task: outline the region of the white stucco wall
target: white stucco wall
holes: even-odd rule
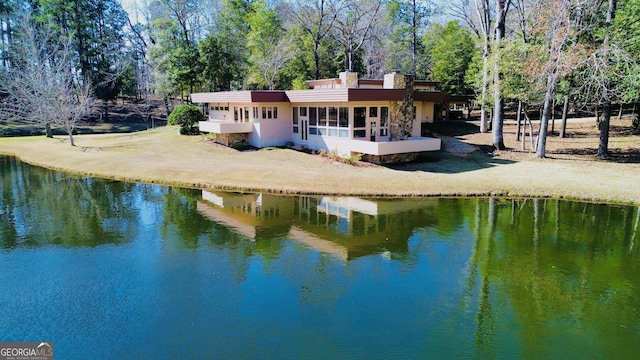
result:
[[[286,103],[267,103],[263,104],[257,104],[260,110],[259,112],[261,118],[261,110],[262,106],[278,106],[278,119],[254,119],[254,130],[249,136],[249,143],[254,146],[259,147],[282,146],[291,140],[291,116],[292,112],[290,104]]]

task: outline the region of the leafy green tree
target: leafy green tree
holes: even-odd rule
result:
[[[200,62],[202,71],[200,75],[203,88],[210,91],[214,91],[231,90],[234,82],[237,82],[240,75],[241,65],[241,61],[235,59],[236,52],[234,51],[233,46],[223,34],[219,32],[214,32],[198,43],[198,48],[200,55]]]
[[[466,81],[466,73],[475,51],[475,46],[472,38],[468,31],[460,27],[457,21],[452,21],[443,26],[439,25],[435,26],[441,28],[440,35],[435,41],[435,45],[430,51],[433,63],[432,70],[432,79],[440,82],[440,89],[448,93],[455,94],[469,94],[471,91],[471,87]]]
[[[389,61],[386,67],[399,70],[402,72],[415,75],[418,77],[426,77],[428,69],[419,68],[419,59],[423,57],[423,45],[420,40],[429,22],[429,18],[433,12],[433,5],[431,1],[401,0],[389,0],[387,4],[387,9],[393,28],[391,35],[388,40],[389,51],[396,55],[387,60]]]
[[[249,51],[249,77],[248,82],[260,88],[266,88],[273,90],[275,86],[275,82],[279,72],[284,66],[295,54],[294,41],[286,32],[282,24],[282,21],[274,8],[269,8],[264,0],[258,0],[253,3],[253,11],[248,14],[247,19],[250,29],[247,35],[247,48]]]
[[[183,135],[195,135],[199,134],[199,129],[198,122],[207,120],[200,108],[192,104],[181,104],[172,111],[168,118],[168,125],[181,125],[180,133]]]
[[[156,43],[150,47],[150,60],[154,70],[155,75],[156,85],[162,94],[166,96],[179,93],[183,99],[185,91],[192,92],[198,83],[200,73],[199,64],[199,53],[197,48],[193,42],[184,37],[177,22],[167,18],[159,18],[154,21],[151,28],[156,31]]]
[[[58,32],[59,36],[66,36],[71,39],[77,62],[77,73],[82,77],[83,82],[92,84],[94,92],[99,99],[113,99],[119,94],[122,83],[119,74],[125,66],[121,52],[126,46],[123,28],[127,21],[127,15],[117,0],[40,0],[32,3],[36,19],[43,24],[53,23],[57,27],[49,29]]]
[[[305,0],[296,0],[292,5],[290,10],[297,25],[302,32],[301,38],[305,39],[301,43],[303,49],[310,49],[311,57],[313,65],[313,75],[315,79],[321,78],[322,60],[322,48],[328,41],[328,37],[334,26],[339,13],[344,6],[344,2],[339,0],[319,0],[310,2]]]

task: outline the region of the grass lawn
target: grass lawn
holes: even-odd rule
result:
[[[624,133],[628,121],[623,119],[613,124],[610,146],[613,160],[597,160],[594,155],[597,144],[594,123],[573,122],[569,124],[569,138],[549,137],[547,159],[535,159],[530,150],[520,150],[520,144],[515,141],[513,125],[505,125],[505,141],[510,150],[487,155],[492,135],[474,133],[468,123],[464,124],[464,131],[448,133],[443,151],[426,154],[419,162],[389,166],[366,164],[351,165],[328,158],[287,149],[264,149],[256,151],[242,152],[211,143],[202,136],[179,136],[177,127],[162,127],[147,131],[122,134],[92,134],[75,136],[76,147],[69,146],[66,136],[59,135],[50,140],[42,136],[15,138],[0,138],[0,154],[14,155],[30,164],[102,178],[222,190],[366,196],[477,196],[552,197],[611,202],[640,204],[640,187],[636,186],[640,175],[638,160],[640,136]]]

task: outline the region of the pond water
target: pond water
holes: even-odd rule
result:
[[[218,358],[232,359],[281,358],[297,359],[522,358],[538,359],[561,358],[622,359],[640,355],[640,212],[634,207],[539,199],[415,199],[383,200],[313,196],[284,196],[211,192],[79,177],[29,166],[11,158],[0,158],[0,341],[53,341],[57,359],[185,359]]]

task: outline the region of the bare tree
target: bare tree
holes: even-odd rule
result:
[[[78,84],[74,75],[72,52],[69,39],[59,36],[51,29],[36,25],[28,20],[28,14],[21,21],[16,31],[19,37],[12,48],[11,65],[0,81],[0,91],[8,95],[3,99],[1,111],[9,118],[25,120],[44,127],[48,136],[52,137],[51,126],[56,125],[63,127],[69,136],[70,145],[74,147],[73,132],[77,123],[82,117],[90,112],[95,102],[88,83]]]
[[[382,5],[382,0],[369,1],[367,0],[346,0],[348,1],[344,9],[339,13],[332,33],[335,40],[344,47],[345,55],[345,70],[349,71],[353,71],[353,55],[363,46],[370,35],[371,30],[381,20],[379,15]]]
[[[314,73],[315,79],[320,79],[320,57],[319,50],[322,43],[333,28],[335,22],[345,3],[343,0],[317,0],[313,1],[301,0],[295,0],[295,6],[290,8],[290,15],[305,33],[309,35],[313,45],[312,51],[314,59]]]
[[[579,20],[580,16],[576,15],[585,5],[589,0],[575,2],[570,0],[553,0],[548,2],[540,2],[533,10],[538,21],[532,26],[533,34],[543,41],[544,46],[536,48],[540,52],[533,52],[531,57],[533,61],[529,67],[532,73],[544,90],[543,110],[536,150],[536,158],[545,158],[548,123],[550,117],[552,100],[558,80],[579,66],[583,59],[582,48],[575,43],[580,30]]]
[[[275,81],[279,72],[283,69],[287,62],[297,55],[297,49],[293,38],[285,35],[276,42],[269,45],[262,54],[263,56],[259,59],[253,59],[256,61],[256,65],[260,70],[265,81],[269,86],[269,90],[274,90],[275,86]]]

